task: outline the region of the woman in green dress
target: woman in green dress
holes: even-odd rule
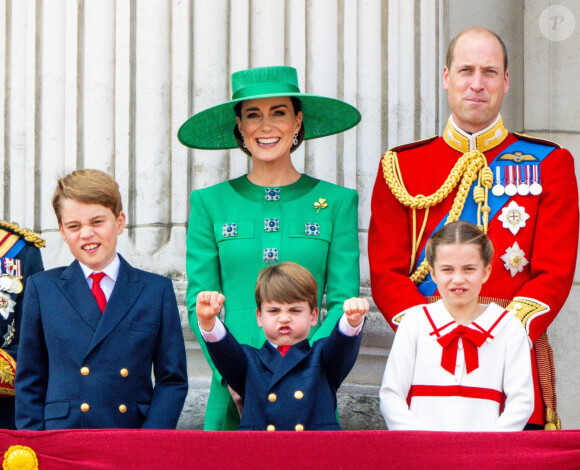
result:
[[[240,147],[252,160],[251,170],[247,175],[206,188],[192,191],[190,198],[191,209],[187,238],[187,302],[189,322],[213,371],[213,375],[204,424],[205,430],[236,430],[239,422],[239,414],[229,390],[211,361],[200,333],[195,313],[196,295],[203,290],[221,291],[226,297],[224,323],[239,342],[258,347],[263,345],[265,338],[256,321],[255,284],[259,271],[269,264],[289,260],[305,266],[317,280],[319,292],[319,308],[325,291],[327,312],[324,322],[311,330],[311,342],[329,335],[340,317],[344,300],[359,295],[358,196],[356,191],[316,179],[295,170],[290,155],[304,140],[338,133],[355,126],[360,120],[360,113],[352,106],[339,100],[300,93],[296,70],[290,67],[261,67],[232,74],[232,100],[194,115],[183,124],[178,133],[179,142],[189,147],[204,149],[226,149]]]

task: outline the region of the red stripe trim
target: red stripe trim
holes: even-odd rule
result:
[[[419,385],[412,385],[408,398],[408,403],[412,397],[421,396],[441,397],[448,396],[459,396],[468,398],[483,399],[494,401],[501,404],[503,395],[502,392],[492,389],[457,385],[453,386]]]
[[[0,247],[6,240],[6,239],[12,235],[10,232],[6,232],[8,233],[1,239],[3,240],[0,240]]]
[[[493,339],[493,336],[481,326],[474,322],[472,322],[472,325],[482,333],[488,338]],[[492,329],[488,330],[491,331],[491,330]]]
[[[482,332],[489,338],[491,339],[495,338],[491,334],[491,333],[508,312],[509,311],[505,310],[504,311],[496,320],[490,328],[490,329],[486,331],[485,329],[480,326],[475,322],[472,322],[473,327],[474,326]]]
[[[430,315],[426,306],[423,306],[424,313],[426,314],[428,320],[437,336],[439,336],[437,329]]]
[[[443,330],[450,325],[451,325],[456,322],[453,321],[448,323],[440,328],[437,328],[432,319],[430,315],[426,306],[423,306],[423,309],[431,326],[433,330],[430,334],[430,336],[434,334],[438,337],[442,336],[438,333]]]
[[[454,324],[456,323],[455,321],[451,321],[444,325],[440,328],[436,329],[436,330],[431,332],[430,335],[437,334],[438,338],[440,336],[439,333],[441,331],[442,331],[449,326]]]
[[[500,315],[496,321],[489,330],[489,332],[490,334],[493,330],[504,317],[508,312],[507,310],[503,310],[505,311]]]

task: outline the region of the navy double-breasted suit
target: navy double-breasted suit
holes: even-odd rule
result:
[[[222,340],[215,342],[206,342],[208,350],[218,370],[229,385],[242,396],[244,405],[239,430],[340,430],[336,415],[337,401],[336,394],[339,387],[354,365],[360,348],[362,334],[353,337],[342,334],[336,325],[331,335],[315,342],[312,346],[305,340],[293,346],[284,357],[267,340],[262,348],[258,349],[247,345],[242,345],[228,332]]]
[[[30,277],[26,289],[16,377],[16,425],[20,429],[113,428],[175,428],[186,396],[188,387],[184,343],[174,290],[170,280],[162,276],[135,269],[120,256],[119,274],[105,310],[101,312],[89,288],[78,261],[74,261],[70,266],[53,269]],[[156,383],[152,384],[152,369]]]

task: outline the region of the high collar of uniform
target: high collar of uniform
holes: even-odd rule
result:
[[[508,132],[504,125],[501,117],[498,113],[496,120],[488,127],[478,132],[471,134],[467,133],[458,127],[453,120],[452,115],[449,119],[443,135],[444,139],[449,146],[462,153],[466,153],[474,150],[478,150],[483,153],[492,149],[500,144],[506,139]]]

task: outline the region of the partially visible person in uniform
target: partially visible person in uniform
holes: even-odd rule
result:
[[[381,161],[372,197],[368,247],[373,299],[391,327],[395,330],[408,308],[438,299],[437,285],[431,280],[425,259],[425,245],[430,236],[444,224],[458,219],[473,222],[488,234],[496,249],[491,278],[482,288],[480,302],[485,303],[492,301],[511,310],[521,322],[533,347],[531,356],[535,393],[535,408],[526,429],[554,429],[560,426],[556,411],[553,361],[546,330],[564,304],[572,284],[578,246],[578,193],[572,154],[554,143],[510,132],[503,125],[500,109],[510,84],[506,48],[500,38],[487,28],[475,27],[460,32],[450,44],[443,73],[443,86],[447,92],[451,114],[443,135],[389,150]]]
[[[308,270],[293,262],[284,262],[263,269],[258,278],[255,290],[257,326],[264,331],[266,340],[260,348],[240,344],[217,318],[226,298],[219,292],[202,291],[197,295],[196,312],[200,329],[214,363],[226,381],[243,399],[243,409],[239,429],[269,431],[340,430],[336,415],[337,403],[337,390],[354,365],[360,348],[364,318],[369,308],[368,300],[359,298],[345,299],[343,307],[344,313],[328,338],[320,338],[310,346],[308,339],[311,327],[318,325],[318,289],[315,279]]]
[[[313,178],[296,170],[290,156],[305,140],[334,134],[356,126],[361,114],[352,106],[339,100],[300,93],[295,68],[279,66],[243,70],[232,75],[232,100],[196,114],[183,124],[178,133],[179,141],[188,147],[204,149],[226,149],[238,147],[251,158],[252,168],[248,174],[207,188],[193,191],[190,198],[191,209],[187,234],[187,304],[190,324],[213,371],[212,383],[206,411],[204,430],[236,430],[239,424],[238,397],[230,392],[208,354],[197,323],[196,300],[200,291],[219,291],[225,296],[225,324],[239,343],[261,348],[265,338],[263,331],[256,325],[254,289],[259,271],[266,266],[287,260],[296,262],[309,270],[318,283],[318,309],[326,290],[327,316],[322,324],[320,317],[309,333],[311,342],[329,335],[341,315],[344,300],[359,295],[358,196],[356,191]]]
[[[52,201],[61,234],[76,260],[70,265],[30,276],[25,293],[18,367],[16,374],[16,425],[18,429],[37,430],[98,428],[128,428],[175,429],[188,389],[185,349],[178,309],[172,283],[168,278],[134,268],[116,252],[118,236],[123,233],[126,221],[118,185],[112,177],[99,170],[84,169],[76,171],[59,180]]]
[[[442,298],[434,304],[417,306],[408,310],[401,322],[389,355],[380,392],[380,408],[389,430],[468,431],[472,432],[489,431],[522,431],[535,406],[527,337],[519,322],[512,313],[492,302],[488,305],[479,305],[478,294],[492,272],[491,263],[494,253],[493,245],[487,236],[473,224],[463,221],[456,221],[442,227],[428,240],[426,252],[430,273]]]
[[[15,420],[14,382],[21,323],[23,298],[28,276],[44,270],[40,249],[45,246],[45,241],[36,234],[27,229],[20,228],[17,224],[0,221],[0,359],[0,429],[16,429]]]

